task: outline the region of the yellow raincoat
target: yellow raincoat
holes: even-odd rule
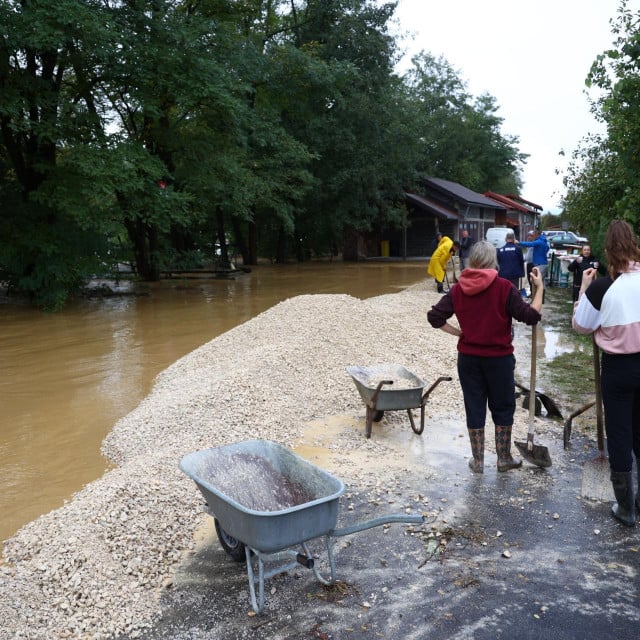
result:
[[[438,282],[443,282],[445,277],[447,263],[451,257],[451,250],[453,246],[453,242],[448,236],[443,236],[440,241],[436,249],[433,253],[429,262],[428,269],[428,274],[432,276]]]

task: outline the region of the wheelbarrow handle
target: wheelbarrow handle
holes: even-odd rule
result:
[[[424,405],[428,399],[430,394],[441,382],[446,381],[451,381],[453,377],[449,376],[441,376],[425,391],[422,397],[422,404]]]
[[[592,407],[596,404],[596,401],[591,401],[573,412],[570,415],[564,424],[563,434],[563,438],[564,448],[567,449],[568,448],[571,435],[572,431],[572,420]],[[600,449],[601,451],[604,449]]]
[[[421,515],[397,514],[390,514],[342,528],[332,530],[328,535],[330,537],[339,537],[359,532],[385,524],[396,523],[419,524],[423,524],[426,520],[425,516]]]

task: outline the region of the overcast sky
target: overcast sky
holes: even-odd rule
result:
[[[503,119],[502,133],[519,137],[519,150],[530,155],[523,171],[524,186],[521,194],[524,198],[542,206],[545,211],[559,212],[559,202],[563,192],[562,179],[555,171],[565,167],[572,152],[587,133],[603,130],[590,113],[584,82],[591,65],[597,56],[612,45],[614,39],[609,21],[617,15],[619,0],[400,0],[396,14],[402,31],[414,34],[413,39],[405,41],[403,48],[408,51],[406,65],[412,55],[423,50],[437,56],[442,55],[454,67],[472,95],[476,96],[486,92],[494,96],[500,108],[497,115]],[[640,10],[640,0],[630,0],[628,7]],[[562,149],[567,155],[563,158],[559,154]]]

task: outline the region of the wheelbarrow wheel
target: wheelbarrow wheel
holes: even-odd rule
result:
[[[220,525],[219,521],[214,518],[215,528],[220,543],[226,553],[236,562],[243,562],[246,560],[245,545],[240,541],[229,535]]]
[[[382,410],[376,410],[372,418],[373,422],[377,422],[381,421],[384,416],[384,411]]]

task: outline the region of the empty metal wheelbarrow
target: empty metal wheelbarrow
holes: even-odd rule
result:
[[[386,410],[407,410],[412,430],[418,435],[422,434],[424,428],[425,406],[430,394],[440,382],[452,380],[451,376],[441,376],[429,387],[427,391],[423,391],[426,384],[423,380],[401,365],[389,364],[380,364],[367,367],[357,366],[346,367],[347,371],[351,376],[362,399],[366,406],[366,437],[371,438],[372,423],[381,420]],[[412,410],[419,407],[421,411],[419,428],[416,426]]]
[[[321,583],[327,585],[335,583],[335,564],[332,549],[332,539],[393,522],[424,523],[423,515],[392,514],[342,528],[336,528],[339,500],[345,489],[340,480],[279,444],[264,440],[252,440],[190,453],[180,461],[180,469],[194,481],[206,500],[208,513],[214,517],[216,532],[223,548],[235,561],[246,561],[252,607],[256,613],[261,613],[265,605],[264,580],[302,565],[312,570]],[[324,578],[317,569],[306,542],[324,537],[330,569],[330,578]],[[279,563],[266,571],[265,562]],[[254,571],[254,562],[257,567],[257,578]]]

